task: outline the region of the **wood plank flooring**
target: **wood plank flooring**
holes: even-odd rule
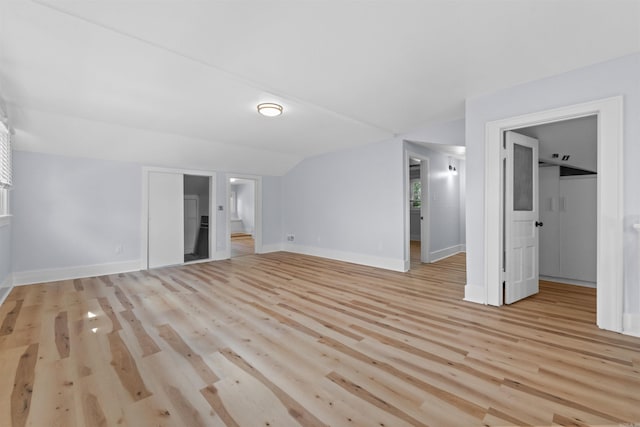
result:
[[[234,258],[241,256],[250,255],[256,253],[254,248],[255,244],[252,234],[238,233],[231,235],[231,257]]]
[[[640,423],[640,339],[599,330],[595,324],[595,291],[591,289],[541,282],[541,294],[507,307],[497,308],[462,302],[466,262],[463,254],[429,265],[415,265],[405,274],[288,253],[271,253],[215,262],[15,288],[0,308],[0,426],[271,426],[407,426],[618,425]]]

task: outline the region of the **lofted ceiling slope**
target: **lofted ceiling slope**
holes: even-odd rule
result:
[[[640,51],[640,2],[633,0],[498,1],[494,0],[400,1],[248,1],[130,0],[126,1],[0,0],[0,90],[16,132],[16,147],[20,149],[134,161],[180,167],[280,175],[305,157],[390,138],[427,124],[463,117],[465,98]],[[283,104],[286,114],[273,120],[259,116],[255,110],[257,103],[271,100]]]

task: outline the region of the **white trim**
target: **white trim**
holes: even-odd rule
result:
[[[6,298],[10,293],[13,288],[13,274],[9,273],[0,285],[0,305],[4,302]]]
[[[633,336],[640,337],[640,313],[625,313],[623,317],[623,333],[627,335],[631,335]]]
[[[597,278],[598,287],[597,298],[597,323],[600,328],[618,332],[622,332],[623,280],[623,149],[623,96],[618,96],[604,99],[490,122],[486,122],[485,145],[484,231],[485,279],[484,287],[486,292],[483,302],[493,305],[502,305],[501,268],[501,180],[500,151],[503,131],[546,123],[593,115],[598,116],[598,229]]]
[[[144,270],[148,269],[148,234],[149,182],[148,178],[150,172],[155,172],[174,173],[184,175],[206,176],[210,178],[209,211],[209,251],[210,257],[203,261],[208,261],[222,259],[210,255],[214,254],[217,247],[217,223],[216,219],[217,215],[216,204],[216,171],[208,171],[184,169],[177,169],[157,167],[142,166],[142,193],[141,226],[141,256],[139,269]]]
[[[585,281],[574,279],[565,278],[549,276],[544,276],[540,275],[538,280],[541,280],[564,284],[579,286],[592,288],[596,288],[596,283],[594,282]]]
[[[18,272],[13,272],[13,285],[17,286],[56,281],[90,277],[129,272],[140,271],[140,260],[132,260],[123,262],[71,267],[42,270],[37,270]]]
[[[0,216],[0,227],[2,227],[10,225],[12,215],[4,215]]]
[[[486,290],[484,286],[474,285],[467,283],[464,290],[465,294],[464,297],[464,301],[482,304],[486,304],[485,295],[486,297]]]
[[[265,245],[262,246],[262,250],[263,251],[259,252],[264,254],[267,253],[283,251],[284,249],[284,243],[280,242],[282,243],[269,244]]]
[[[232,173],[226,173],[226,198],[224,203],[227,207],[226,212],[226,231],[225,235],[226,247],[226,255],[225,259],[231,258],[231,217],[230,210],[228,206],[231,186],[230,179],[235,178],[250,180],[254,180],[254,231],[253,235],[254,241],[254,253],[258,254],[263,253],[262,236],[262,177],[257,175],[238,174]]]
[[[13,288],[14,287],[0,287],[0,306],[4,302],[10,293]]]
[[[430,253],[430,262],[433,263],[442,260],[459,253],[465,251],[465,245],[458,244],[450,247],[435,251]]]
[[[289,243],[285,243],[283,247],[284,251],[301,254],[314,256],[373,267],[401,272],[406,272],[404,259],[396,259],[363,254],[329,249],[317,247],[305,246]]]

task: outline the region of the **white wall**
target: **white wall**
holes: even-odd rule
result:
[[[8,278],[11,272],[11,227],[10,223],[5,225],[0,225],[0,287],[3,287],[3,285]],[[0,292],[0,297],[2,295]]]
[[[460,243],[465,245],[466,249],[466,164],[465,160],[458,160],[459,182],[459,199],[460,197],[459,206],[459,229]]]
[[[295,241],[288,246],[290,250],[403,270],[404,266],[404,162],[403,145],[401,139],[397,139],[305,159],[283,177],[283,230],[285,234],[295,234]]]
[[[618,95],[624,96],[624,252],[624,310],[628,313],[640,313],[640,282],[638,233],[632,229],[632,224],[640,222],[640,195],[636,183],[640,182],[640,130],[640,53],[499,91],[491,94],[469,99],[466,104],[467,178],[467,209],[475,214],[467,216],[467,285],[485,287],[484,272],[484,150],[485,124],[490,121]]]
[[[14,176],[14,188],[11,192],[11,205],[13,214],[12,263],[14,273],[18,274],[27,272],[133,261],[140,259],[141,219],[141,166],[136,164],[15,151],[13,160]],[[117,246],[122,249],[120,253],[116,253]]]
[[[210,223],[215,217],[216,225],[216,249],[218,252],[225,251],[227,247],[227,211],[229,208],[229,196],[227,190],[227,178],[224,172],[218,172],[216,175],[216,202],[214,206],[215,211],[215,215],[212,214],[210,218]],[[223,210],[218,210],[218,206],[222,206]]]
[[[278,249],[283,242],[284,237],[283,232],[283,177],[271,176],[263,176],[262,181],[262,238],[264,250]]]
[[[238,215],[242,222],[243,226],[244,232],[253,234],[255,230],[255,184],[252,180],[248,182],[244,182],[236,186],[236,192]]]

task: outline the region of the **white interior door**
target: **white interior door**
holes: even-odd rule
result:
[[[190,254],[195,253],[195,247],[197,239],[199,226],[199,200],[198,196],[188,195],[184,195],[184,254]]]
[[[506,167],[504,184],[505,244],[505,303],[509,304],[534,294],[538,293],[538,275],[539,269],[538,260],[538,226],[543,224],[537,221],[539,217],[538,196],[538,140],[512,132],[506,132]]]
[[[180,264],[184,262],[184,236],[183,175],[177,173],[155,172],[149,172],[148,182],[149,188],[148,213],[148,269],[162,266]]]

